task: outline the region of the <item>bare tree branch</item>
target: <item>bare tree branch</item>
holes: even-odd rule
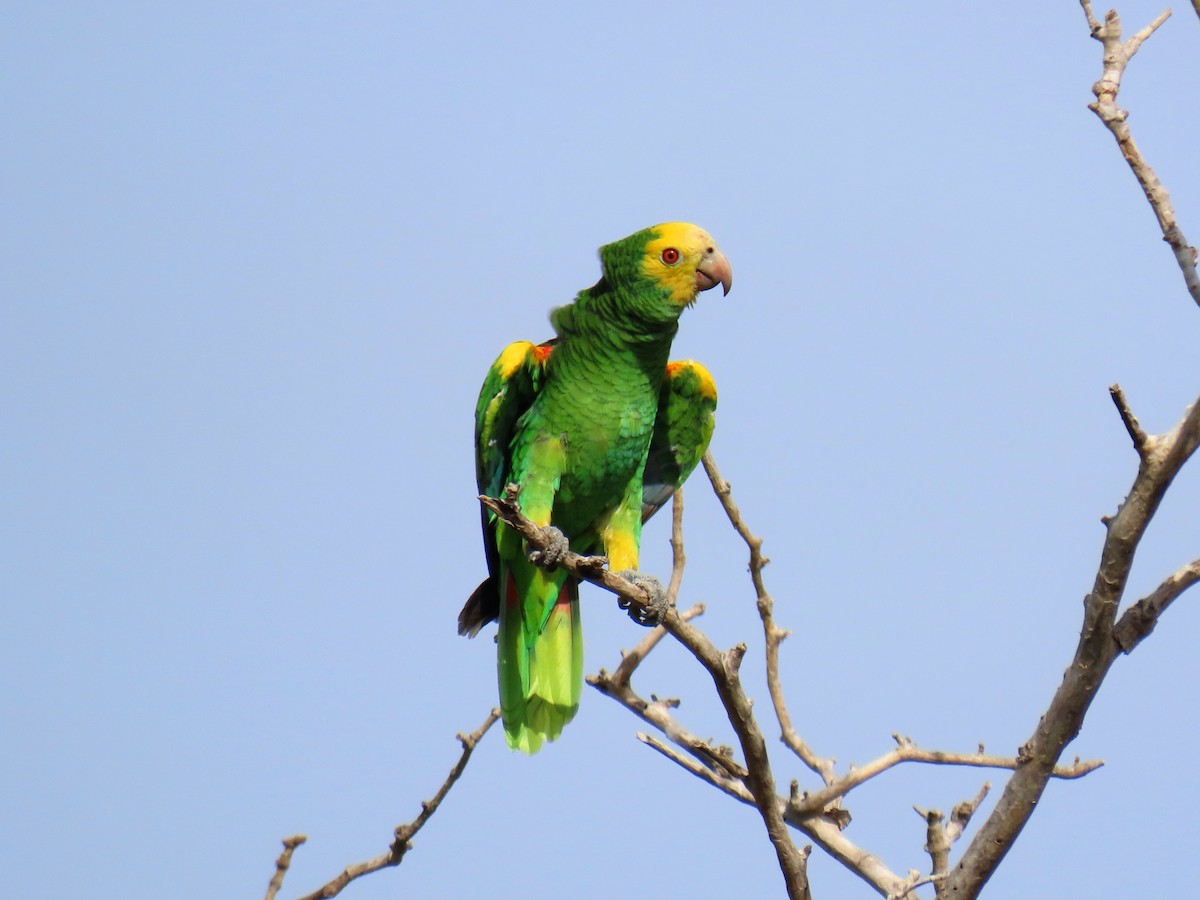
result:
[[[1064,747],[1078,734],[1087,711],[1117,654],[1130,649],[1150,631],[1164,608],[1195,580],[1189,566],[1169,578],[1152,594],[1135,604],[1118,623],[1116,617],[1138,546],[1170,483],[1200,442],[1200,401],[1193,403],[1179,423],[1166,435],[1148,435],[1142,430],[1118,385],[1110,388],[1116,406],[1138,452],[1140,464],[1131,489],[1115,515],[1104,519],[1106,535],[1092,591],[1085,597],[1083,626],[1075,655],[1038,726],[1018,754],[1021,764],[1005,787],[996,806],[939,892],[963,900],[977,896],[1028,820]],[[1200,305],[1200,278],[1196,273],[1197,253],[1179,229],[1168,193],[1137,148],[1127,124],[1128,113],[1115,104],[1125,67],[1144,41],[1170,16],[1170,9],[1124,42],[1116,10],[1108,11],[1102,24],[1095,18],[1089,0],[1080,0],[1092,35],[1103,44],[1103,74],[1092,88],[1097,100],[1089,106],[1112,132],[1124,157],[1137,178],[1182,271],[1190,296]]]
[[[671,606],[676,606],[686,562],[686,557],[683,540],[682,525],[684,505],[683,489],[676,489],[672,499],[672,532],[670,542],[672,553],[672,572],[667,589],[667,599]]]
[[[800,900],[810,897],[807,878],[806,857],[793,843],[776,796],[775,782],[765,744],[752,713],[752,704],[742,686],[739,669],[747,647],[741,643],[723,653],[698,629],[685,620],[674,607],[667,604],[656,607],[647,590],[603,568],[604,557],[583,557],[568,549],[556,563],[576,577],[601,585],[623,599],[633,615],[642,614],[640,621],[652,618],[685,647],[709,673],[741,747],[745,760],[745,782],[754,800],[776,854],[790,898]],[[504,499],[480,497],[480,502],[495,513],[501,521],[518,532],[533,550],[544,550],[554,538],[551,532],[538,526],[523,515],[517,502],[517,486],[509,485]],[[646,704],[644,713],[647,717],[656,707]]]
[[[953,843],[958,840],[975,811],[983,801],[991,787],[986,781],[974,799],[957,804],[952,811],[950,825],[945,825],[943,812],[933,809],[927,811],[915,806],[914,810],[926,821],[926,843],[924,848],[931,858],[931,872],[925,882],[934,884],[939,898],[946,896],[942,886],[948,873],[950,849]]]
[[[705,635],[681,617],[674,608],[667,608],[661,622],[668,632],[685,646],[709,673],[739,741],[744,755],[747,772],[745,780],[762,818],[782,871],[790,899],[797,900],[809,897],[805,856],[793,844],[776,797],[775,781],[765,743],[753,716],[752,705],[742,686],[739,671],[746,649],[744,643],[724,652],[719,651]]]
[[[1103,44],[1103,73],[1092,89],[1097,99],[1089,105],[1113,135],[1123,156],[1140,184],[1157,219],[1165,240],[1173,251],[1189,292],[1195,302],[1200,305],[1200,276],[1197,272],[1197,249],[1188,242],[1178,224],[1168,191],[1148,164],[1134,141],[1127,122],[1129,113],[1117,105],[1116,100],[1124,73],[1129,61],[1144,42],[1172,14],[1169,8],[1128,40],[1123,41],[1120,19],[1115,10],[1110,10],[1101,23],[1093,15],[1090,0],[1080,0],[1093,37]]]
[[[931,858],[931,879],[944,879],[948,870],[950,850],[952,842],[944,825],[944,814],[939,810],[935,809],[925,810],[914,805],[914,809],[926,822],[926,841],[924,848]]]
[[[810,897],[807,879],[806,859],[793,844],[776,795],[775,781],[764,740],[753,716],[752,705],[742,686],[739,671],[746,649],[742,643],[725,652],[720,652],[704,634],[678,617],[674,610],[669,610],[664,625],[685,646],[709,673],[740,743],[745,760],[746,772],[743,779],[762,818],[785,879],[789,896],[794,900]]]
[[[872,778],[901,763],[912,762],[939,765],[950,765],[1015,770],[1023,763],[1019,757],[1003,757],[982,753],[955,753],[923,749],[914,744],[910,738],[893,735],[897,747],[866,765],[854,768],[819,791],[804,795],[792,802],[790,811],[800,817],[819,814],[831,803]],[[1073,765],[1053,767],[1049,776],[1061,779],[1073,779],[1081,777],[1102,766],[1104,761],[1097,760],[1082,762],[1077,759]]]
[[[1114,637],[1123,652],[1127,654],[1152,632],[1160,616],[1171,603],[1188,588],[1200,580],[1200,559],[1197,559],[1168,576],[1155,590],[1126,610],[1114,628]]]
[[[790,813],[785,813],[786,821],[803,832],[824,851],[871,886],[876,892],[885,897],[890,897],[904,890],[908,882],[890,870],[879,857],[858,846],[846,837],[839,821],[819,817],[797,820]]]
[[[1066,745],[1078,735],[1088,709],[1121,647],[1114,633],[1117,614],[1137,548],[1170,483],[1200,442],[1200,399],[1190,407],[1183,419],[1167,434],[1147,437],[1146,450],[1129,493],[1116,514],[1106,520],[1106,535],[1092,592],[1085,597],[1083,629],[1073,660],[1033,734],[1017,753],[1020,764],[1006,785],[994,809],[943,886],[950,896],[963,899],[977,897],[1030,817]]]
[[[1172,479],[1200,445],[1200,398],[1168,434],[1146,433],[1118,384],[1110,394],[1139,458],[1138,474],[1115,515],[1105,518],[1106,533],[1092,590],[1085,598],[1083,625],[1074,657],[1037,727],[1014,758],[977,753],[955,753],[918,748],[909,738],[892,735],[898,746],[872,761],[838,776],[834,759],[820,757],[798,734],[788,708],[780,675],[779,646],[792,633],[775,624],[773,598],[764,585],[762,541],[748,527],[710,453],[704,454],[703,465],[728,519],[749,550],[749,570],[764,635],[766,680],[783,742],[823,782],[821,789],[803,793],[795,780],[786,798],[778,792],[766,745],[740,677],[745,643],[723,652],[691,622],[705,610],[700,603],[681,613],[676,607],[686,562],[682,530],[683,494],[677,490],[672,505],[672,574],[665,596],[608,570],[606,558],[566,551],[555,563],[578,579],[590,581],[614,593],[635,620],[656,625],[620,662],[611,675],[602,669],[587,681],[667,736],[667,741],[639,732],[637,738],[691,774],[758,811],[774,849],[790,899],[812,900],[806,868],[811,846],[797,849],[790,829],[799,830],[889,900],[910,896],[919,886],[933,885],[938,898],[977,898],[1032,814],[1050,778],[1076,779],[1104,764],[1098,760],[1059,765],[1065,747],[1079,734],[1086,713],[1115,659],[1144,641],[1173,600],[1200,580],[1200,558],[1182,567],[1117,617],[1137,548]],[[925,820],[929,875],[911,869],[904,879],[843,834],[851,816],[840,805],[850,791],[903,762],[1012,770],[997,805],[957,864],[951,867],[951,850],[990,791],[986,782],[975,798],[955,805],[948,824],[941,810],[914,808]],[[1092,88],[1097,100],[1089,105],[1111,133],[1141,186],[1181,270],[1190,296],[1200,305],[1197,252],[1180,231],[1168,193],[1133,141],[1126,112],[1115,103],[1129,60],[1171,14],[1169,9],[1125,41],[1115,10],[1096,20],[1089,0],[1080,0],[1093,37],[1104,45],[1103,74]],[[641,697],[631,686],[632,674],[668,633],[684,646],[709,673],[742,753],[692,734],[674,715],[679,700]],[[458,736],[463,752],[442,785],[411,822],[398,826],[387,853],[347,868],[304,900],[335,897],[355,878],[401,863],[415,835],[436,811],[464,771],[474,748],[500,716],[494,709],[476,732]],[[540,527],[521,514],[515,485],[507,485],[504,498],[478,498],[534,550],[545,550],[562,537],[553,529]],[[275,900],[295,851],[307,837],[286,837],[265,900]],[[1200,17],[1200,0],[1191,2]]]
[[[734,759],[730,748],[718,746],[691,733],[671,715],[670,711],[680,705],[678,700],[654,698],[646,702],[630,685],[630,678],[636,667],[667,632],[661,625],[652,631],[631,651],[624,653],[620,664],[611,675],[603,668],[595,675],[587,676],[587,682],[603,694],[615,700],[639,718],[658,729],[677,745],[693,755],[706,768],[718,767],[732,779],[745,776],[746,768]],[[697,604],[680,615],[686,622],[703,613],[704,606]]]
[[[387,852],[367,861],[347,867],[337,876],[315,891],[304,896],[299,900],[326,900],[337,895],[353,880],[381,869],[399,865],[407,851],[411,848],[411,840],[437,810],[441,803],[464,771],[474,749],[485,734],[500,717],[500,711],[494,708],[478,729],[468,735],[456,735],[463,748],[458,761],[432,799],[421,803],[421,813],[413,820],[395,828],[394,839]]]
[[[604,670],[588,679],[591,684],[666,735],[682,752],[655,738],[639,734],[639,738],[689,772],[743,803],[757,805],[745,783],[746,769],[730,757],[728,748],[718,747],[693,735],[670,714],[678,705],[678,701],[653,698],[649,702],[638,696],[629,683],[629,678],[639,662],[666,631],[660,626],[643,640],[635,650],[623,654],[621,664],[611,677]],[[878,857],[855,845],[842,832],[850,817],[841,810],[832,809],[798,816],[793,809],[802,798],[794,781],[790,798],[777,798],[786,823],[806,834],[826,852],[859,876],[883,896],[899,895],[908,883],[890,870]],[[676,544],[682,541],[681,526],[677,517],[673,530]],[[680,615],[689,620],[701,610],[698,606]],[[726,501],[730,495],[728,485],[720,480]],[[733,520],[742,521],[734,504]],[[913,881],[920,877],[914,872]]]
[[[985,782],[973,800],[961,802],[952,809],[951,822],[947,829],[951,842],[957,841],[963,832],[976,811],[986,797],[990,790],[990,783]]]
[[[887,900],[903,900],[907,897],[917,888],[929,884],[937,886],[945,877],[944,875],[931,875],[922,877],[919,872],[913,870],[910,874],[910,880],[904,884],[903,888],[894,893],[887,894]]]
[[[789,798],[776,797],[786,823],[804,832],[828,853],[852,870],[884,896],[898,896],[915,886],[919,873],[906,881],[890,871],[878,858],[849,841],[841,831],[849,821],[849,814],[829,804],[836,804],[845,793],[902,761],[1015,769],[1021,764],[1017,758],[986,755],[981,747],[975,754],[959,754],[920,749],[910,739],[894,736],[898,747],[869,765],[852,770],[840,779],[831,770],[826,788],[813,794],[801,793],[794,781]],[[622,654],[621,664],[611,676],[603,670],[588,679],[589,683],[665,734],[675,747],[650,736],[639,734],[638,738],[695,776],[744,803],[758,805],[747,781],[750,769],[733,759],[729,750],[693,735],[672,714],[679,701],[654,698],[646,702],[632,687],[629,680],[639,664],[668,631],[667,621],[645,637],[633,650]],[[710,458],[706,467],[736,530],[748,533],[728,486]],[[1054,768],[1054,777],[1076,778],[1099,766],[1099,762],[1080,763],[1077,759],[1074,765]],[[677,515],[673,528],[673,544],[682,545],[682,525]],[[953,841],[965,826],[967,816],[951,822]],[[702,610],[697,606],[680,615],[687,621]],[[676,514],[682,514],[682,501],[677,501]]]
[[[659,612],[652,609],[654,599],[647,589],[608,570],[606,557],[600,556],[583,556],[569,549],[556,561],[556,565],[564,569],[577,578],[591,582],[617,595],[622,600],[622,609],[628,609],[633,617],[642,616],[641,621],[651,621]],[[533,550],[544,550],[554,544],[554,531],[539,526],[523,515],[520,509],[517,485],[506,486],[505,498],[478,497],[479,501],[496,515],[500,521],[518,533]]]
[[[284,848],[276,862],[276,870],[269,883],[265,896],[265,900],[273,900],[282,886],[283,879],[290,865],[292,856],[295,848],[305,843],[307,839],[302,833],[283,839]]]
[[[717,768],[705,765],[702,761],[688,756],[666,743],[651,735],[638,731],[635,736],[638,740],[656,750],[688,772],[748,805],[754,805],[754,801],[741,779]]]
[[[657,739],[639,734],[639,739],[699,778],[747,805],[754,806],[756,801],[743,781],[745,768],[730,762],[727,748],[716,747],[692,734],[673,717],[670,711],[678,706],[677,701],[652,700],[648,702],[639,697],[627,683],[616,687],[603,671],[599,675],[589,678],[589,682],[662,732],[685,753],[680,753]],[[780,797],[778,803],[788,824],[804,833],[828,853],[864,880],[884,897],[903,889],[906,881],[892,871],[876,856],[855,845],[842,832],[845,820],[836,815],[829,817],[808,815],[801,817],[791,813],[790,800]]]
[[[622,653],[621,661],[610,677],[603,671],[595,679],[606,678],[616,684],[628,685],[635,670],[667,633],[661,625],[652,629],[632,650]],[[680,615],[686,622],[703,614],[705,610],[703,603],[697,603]],[[593,683],[590,677],[588,683]]]
[[[1111,397],[1131,438],[1135,449],[1140,457],[1144,457],[1148,450],[1149,438],[1131,409],[1123,390],[1119,384],[1112,384],[1109,389]]]
[[[835,779],[834,760],[818,756],[798,734],[792,723],[779,675],[779,646],[791,632],[777,626],[773,617],[773,599],[766,590],[761,571],[769,561],[761,552],[762,540],[751,532],[733,498],[730,484],[721,476],[711,452],[706,452],[702,461],[713,488],[732,525],[747,545],[750,553],[749,570],[756,594],[758,611],[763,625],[766,653],[766,672],[768,688],[781,732],[781,739],[805,764],[829,785]]]

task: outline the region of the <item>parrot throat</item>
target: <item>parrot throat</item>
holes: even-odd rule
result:
[[[667,291],[655,285],[639,284],[635,289],[614,287],[605,277],[595,285],[579,293],[572,304],[557,308],[551,312],[551,323],[563,344],[587,345],[595,356],[619,356],[624,362],[631,359],[652,379],[656,390],[661,383],[673,340],[678,330],[678,319],[683,307],[671,302]]]

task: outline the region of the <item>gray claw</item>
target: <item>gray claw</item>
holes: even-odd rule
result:
[[[661,582],[655,576],[642,574],[634,570],[625,570],[616,574],[648,591],[651,599],[646,607],[639,608],[621,596],[617,599],[619,607],[628,611],[629,616],[637,623],[646,627],[653,627],[659,624],[662,618],[671,607],[667,593]]]
[[[550,542],[544,550],[533,550],[528,553],[528,558],[531,563],[547,569],[554,569],[569,550],[569,543],[563,532],[555,526],[550,525],[544,527],[544,533],[549,536]]]

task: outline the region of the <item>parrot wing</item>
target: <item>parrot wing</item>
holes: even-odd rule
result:
[[[706,451],[714,429],[717,394],[714,380],[706,368],[693,360],[669,362],[661,393],[657,416],[643,477],[642,521],[644,522],[668,502],[692,472]]]
[[[511,459],[511,443],[518,421],[532,403],[540,389],[546,374],[546,363],[554,342],[538,345],[525,341],[516,341],[507,346],[489,370],[480,392],[475,415],[475,439],[477,486],[481,494],[492,497],[502,497]],[[484,624],[498,617],[500,600],[498,583],[499,559],[495,538],[496,516],[486,509],[480,509],[489,576],[471,595],[459,615],[458,633],[473,637]]]

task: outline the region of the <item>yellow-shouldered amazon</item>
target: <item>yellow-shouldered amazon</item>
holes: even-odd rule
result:
[[[549,317],[557,336],[540,346],[519,340],[505,348],[486,375],[476,409],[477,488],[487,496],[501,496],[507,483],[517,483],[522,511],[534,522],[559,528],[576,553],[603,552],[613,571],[637,570],[642,522],[663,505],[694,469],[711,439],[717,389],[707,370],[693,361],[667,362],[680,314],[703,291],[721,285],[727,294],[732,282],[731,266],[707,233],[693,224],[666,222],[600,248],[602,276],[595,285],[579,292],[573,303],[554,309]],[[507,743],[530,754],[557,737],[576,712],[581,694],[583,661],[577,581],[563,571],[531,563],[521,538],[484,510],[483,525],[489,576],[472,595],[459,616],[459,632],[474,636],[486,622],[499,618],[498,655],[499,690]]]

